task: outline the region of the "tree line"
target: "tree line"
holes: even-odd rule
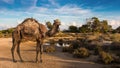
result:
[[[118,28],[114,29],[113,29],[111,25],[108,25],[108,21],[106,20],[104,20],[100,21],[97,17],[93,17],[86,21],[86,24],[84,24],[80,27],[74,26],[75,25],[68,26],[70,27],[66,30],[64,30],[64,32],[68,32],[79,33],[83,33],[96,32],[105,33],[109,32],[116,33],[120,33],[120,25]]]

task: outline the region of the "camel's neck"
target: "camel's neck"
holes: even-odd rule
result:
[[[58,25],[54,25],[52,29],[49,31],[48,32],[48,36],[50,37],[57,33],[59,28],[59,26]]]

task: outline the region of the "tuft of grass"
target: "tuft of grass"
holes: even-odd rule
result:
[[[112,63],[114,60],[112,56],[108,53],[103,51],[101,51],[99,55],[103,63],[108,64]]]
[[[83,47],[80,48],[76,49],[75,49],[73,53],[74,57],[83,58],[88,57],[90,54],[88,50],[89,49],[87,49]]]
[[[50,53],[51,52],[55,52],[55,47],[53,46],[48,46],[45,48],[45,52]]]

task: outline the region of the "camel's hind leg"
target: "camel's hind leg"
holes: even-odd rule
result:
[[[17,53],[19,57],[21,62],[23,62],[20,52],[20,45],[21,41],[19,41],[17,45]]]
[[[40,61],[42,64],[42,59],[43,47],[43,41],[41,39],[40,46]]]

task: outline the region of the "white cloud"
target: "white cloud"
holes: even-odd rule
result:
[[[16,26],[12,25],[0,24],[0,30],[3,30],[9,28],[14,27]]]
[[[76,22],[72,22],[72,25],[75,26],[77,25]]]
[[[49,9],[44,7],[38,7],[34,6],[30,8],[29,8],[27,12],[37,13],[36,12],[38,13],[43,12],[45,12]]]
[[[55,0],[47,0],[51,3],[50,4],[56,7],[60,6],[59,5]]]
[[[75,15],[82,14],[90,14],[91,12],[91,10],[87,9],[85,9],[78,7],[75,5],[67,5],[63,6],[59,8],[55,9],[55,11],[61,14],[77,14]]]
[[[14,0],[1,0],[4,1],[5,3],[12,4],[14,3]]]
[[[114,29],[120,26],[120,20],[110,20],[109,23],[110,26],[111,24],[113,29],[114,27]]]
[[[66,22],[61,21],[60,30],[64,30],[68,29],[68,27],[72,24],[70,24]]]
[[[22,5],[25,5],[31,7],[32,6],[36,6],[37,0],[21,0]]]

